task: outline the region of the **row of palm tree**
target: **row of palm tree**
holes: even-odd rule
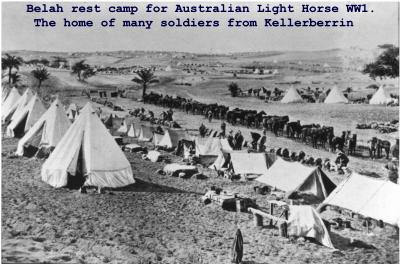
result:
[[[7,53],[2,58],[2,70],[8,70],[8,82],[10,85],[16,83],[20,81],[20,76],[17,71],[13,73],[13,69],[18,71],[24,60],[21,57],[13,56]],[[154,74],[154,72],[152,69],[142,69],[136,72],[137,77],[133,78],[132,81],[142,86],[142,99],[146,94],[147,87],[151,84],[160,82],[159,81]],[[83,81],[91,76],[95,75],[96,71],[89,65],[85,63],[85,59],[77,62],[72,66],[72,70],[71,74],[76,74],[79,81]],[[36,79],[38,83],[38,87],[37,89],[40,94],[41,91],[41,86],[43,82],[49,79],[50,75],[46,67],[40,66],[35,69],[31,71],[32,76]]]

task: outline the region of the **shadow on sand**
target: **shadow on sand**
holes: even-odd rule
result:
[[[375,246],[371,245],[359,240],[354,240],[352,243],[351,240],[331,231],[330,233],[330,237],[334,247],[340,250],[347,250],[359,248],[370,249],[376,249]]]
[[[121,188],[117,188],[110,190],[117,192],[121,191],[138,192],[152,192],[171,193],[188,193],[193,194],[193,192],[190,192],[172,187],[157,184],[149,182],[136,178],[135,179],[135,183]]]

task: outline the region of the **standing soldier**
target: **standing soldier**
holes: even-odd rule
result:
[[[207,117],[210,124],[212,122],[212,118],[213,114],[211,110],[211,108],[207,113]]]
[[[226,131],[226,123],[223,121],[222,120],[221,127],[221,134],[219,134],[223,137],[225,137]]]

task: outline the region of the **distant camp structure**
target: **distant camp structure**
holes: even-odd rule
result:
[[[386,90],[384,86],[380,86],[378,90],[376,92],[372,97],[369,102],[369,104],[378,105],[386,105],[394,101],[394,100]]]
[[[339,103],[348,103],[348,100],[342,93],[338,88],[337,86],[334,86],[331,90],[326,98],[325,97],[324,103],[332,104]]]
[[[303,101],[302,97],[298,94],[297,90],[292,86],[291,86],[283,98],[282,97],[281,103],[298,103],[303,102]]]

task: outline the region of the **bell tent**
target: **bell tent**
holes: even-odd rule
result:
[[[49,108],[24,136],[19,140],[17,148],[16,155],[23,156],[25,147],[31,146],[36,150],[42,148],[54,148],[65,134],[71,124],[64,110],[60,101],[56,99]]]
[[[42,167],[41,174],[42,180],[56,188],[66,186],[70,188],[78,188],[82,186],[111,187],[113,188],[126,186],[135,182],[132,173],[131,165],[120,148],[96,114],[91,106],[88,102],[76,120],[64,135]]]
[[[31,99],[27,105],[19,111],[14,114],[12,118],[11,123],[7,126],[6,135],[8,137],[16,137],[18,138],[23,136],[40,118],[44,114],[46,110],[42,102],[39,97],[36,95],[31,98]]]
[[[16,88],[12,88],[8,94],[8,95],[5,99],[2,104],[2,113],[8,113],[11,107],[18,102],[18,101],[21,97],[21,96]]]
[[[299,103],[303,102],[303,101],[302,97],[298,94],[297,90],[292,86],[291,86],[283,98],[282,97],[281,103]]]
[[[348,99],[342,94],[336,86],[334,86],[331,90],[327,97],[325,98],[324,103],[332,104],[339,103],[348,103]]]
[[[4,112],[2,112],[2,121],[4,122],[11,121],[16,114],[20,111],[28,104],[30,100],[34,95],[31,89],[28,88],[24,93],[19,99],[19,100],[14,103],[9,109]]]
[[[390,103],[394,101],[394,99],[390,97],[390,94],[385,90],[384,86],[380,86],[376,93],[373,95],[369,102],[369,104],[378,105],[385,105]]]
[[[300,192],[312,194],[320,199],[324,199],[335,189],[336,185],[317,167],[307,167],[298,162],[288,162],[278,157],[274,164],[269,168],[265,174],[258,178],[256,180],[269,186],[274,187],[287,193],[288,196],[295,192]]]

